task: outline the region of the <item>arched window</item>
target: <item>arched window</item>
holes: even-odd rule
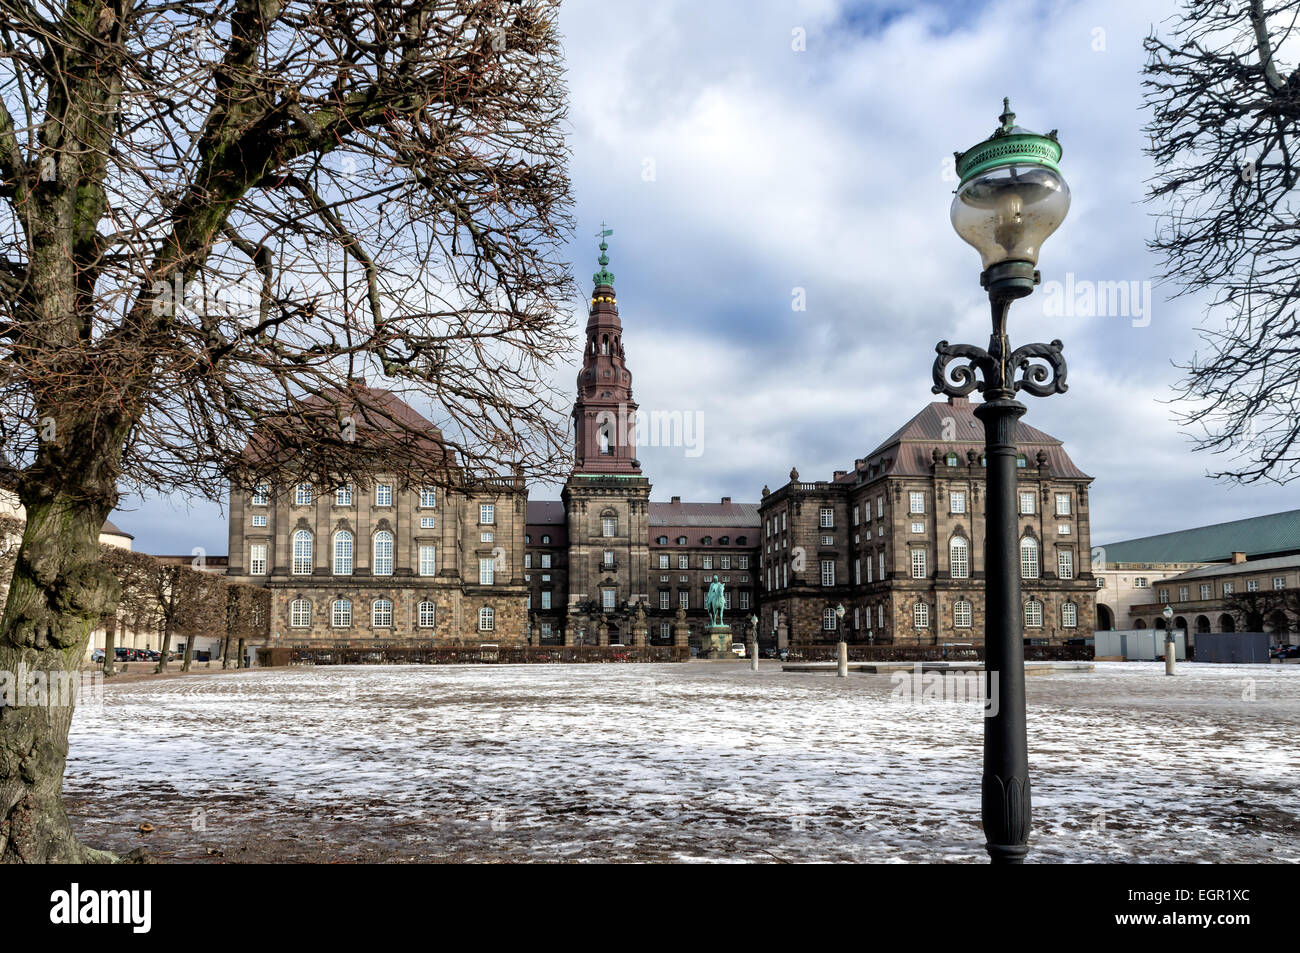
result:
[[[952,578],[969,578],[969,546],[965,537],[957,536],[950,541],[950,564]]]
[[[659,536],[656,541],[658,545],[667,545],[668,541],[667,536]]]
[[[1043,607],[1041,602],[1036,599],[1030,599],[1025,603],[1024,612],[1024,623],[1026,628],[1038,628],[1042,626],[1043,618]]]
[[[309,600],[299,598],[291,601],[290,622],[291,627],[299,628],[310,626],[311,620],[311,604]]]
[[[712,536],[704,536],[701,540],[701,544],[706,546],[712,544]]]
[[[617,516],[609,515],[611,516],[602,516],[601,521],[601,532],[603,537],[613,537],[617,536]]]
[[[958,466],[959,460],[957,453],[953,452],[950,452],[946,455],[945,460],[946,466],[950,467],[954,467]]]
[[[1018,454],[1016,460],[1016,466],[1019,468],[1027,468],[1027,458],[1025,454]]]
[[[391,628],[393,623],[393,602],[385,598],[378,598],[372,605],[372,628]]]
[[[424,600],[419,603],[418,610],[418,626],[422,628],[432,628],[435,624],[435,604],[429,600]]]
[[[352,623],[352,606],[350,600],[346,599],[337,599],[332,603],[331,620],[332,627],[350,627]]]
[[[687,537],[683,536],[679,536],[677,539],[677,545],[686,545],[687,541]]]
[[[921,630],[929,627],[929,605],[923,602],[919,602],[914,605],[914,627]]]
[[[353,574],[354,554],[354,541],[351,532],[344,530],[336,533],[334,539],[333,570],[334,575],[349,575]]]
[[[1077,605],[1072,602],[1065,602],[1062,607],[1062,625],[1066,628],[1073,628],[1077,627]]]
[[[729,544],[729,536],[723,536],[719,538],[719,544],[724,546]]]
[[[953,609],[953,623],[955,628],[971,628],[973,624],[973,619],[972,602],[962,599],[955,601]]]
[[[494,631],[495,625],[495,616],[493,607],[481,607],[479,611],[478,622],[478,627],[480,631]]]
[[[393,535],[387,531],[380,531],[374,535],[374,546],[373,575],[391,575],[393,571]]]
[[[607,335],[601,337],[601,354],[607,355],[610,353],[609,348],[609,339]]]
[[[1020,542],[1021,573],[1023,579],[1034,579],[1039,578],[1039,550],[1037,541],[1031,537],[1025,536]]]
[[[312,559],[313,541],[311,533],[306,530],[297,530],[293,536],[293,573],[300,575],[310,575],[312,571]]]

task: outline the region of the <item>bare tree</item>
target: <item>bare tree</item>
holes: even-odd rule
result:
[[[103,663],[103,673],[108,678],[116,673],[116,636],[119,622],[130,620],[136,625],[144,624],[157,625],[158,607],[151,584],[157,573],[158,562],[149,555],[107,545],[100,544],[101,563],[116,579],[119,595],[111,610],[99,622],[105,629],[105,657]]]
[[[154,570],[150,577],[151,595],[157,606],[161,635],[160,657],[155,669],[156,674],[164,672],[167,666],[173,635],[184,635],[186,639],[186,661],[191,657],[191,648],[196,637],[221,635],[227,587],[220,578],[187,566],[155,560]]]
[[[219,0],[179,4],[164,0],[0,0],[0,451],[14,463],[27,520],[0,628],[0,669],[60,669],[79,660],[94,623],[111,611],[119,587],[98,559],[97,534],[123,489],[221,495],[228,480],[247,487],[297,468],[340,482],[356,479],[366,463],[353,438],[358,404],[396,440],[417,441],[410,424],[360,382],[370,374],[441,423],[446,451],[465,472],[553,473],[566,444],[560,396],[549,387],[549,364],[570,348],[567,304],[573,286],[561,254],[571,223],[557,7],[548,0]],[[0,708],[0,861],[110,860],[76,843],[60,799],[70,710]],[[255,428],[280,439],[291,453],[241,453]],[[427,455],[402,457],[399,478],[423,479]]]
[[[1210,320],[1202,328],[1203,346],[1185,367],[1178,397],[1187,403],[1178,416],[1192,431],[1197,449],[1227,456],[1213,477],[1246,483],[1269,480],[1285,483],[1300,476],[1300,238],[1293,192],[1297,180],[1297,123],[1300,119],[1300,72],[1281,63],[1284,55],[1297,59],[1299,0],[1187,0],[1166,38],[1154,32],[1146,39],[1145,102],[1151,113],[1149,150],[1159,169],[1147,197],[1163,206],[1151,247],[1163,257],[1162,279],[1174,282],[1182,294],[1208,292]]]

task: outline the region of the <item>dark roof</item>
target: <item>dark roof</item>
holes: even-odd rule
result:
[[[566,519],[563,501],[553,500],[529,500],[527,504],[526,517],[526,523],[530,525],[556,525],[565,525]]]
[[[649,525],[655,527],[691,528],[689,527],[731,529],[743,531],[756,529],[760,526],[759,505],[750,503],[662,503],[650,502],[649,507]]]
[[[134,539],[133,535],[125,532],[109,520],[105,520],[101,529],[101,533],[119,536],[129,539]]]
[[[866,456],[865,462],[868,467],[890,458],[891,463],[883,472],[889,475],[930,475],[933,462],[932,454],[936,447],[946,454],[956,450],[962,466],[966,465],[966,452],[973,449],[978,455],[984,452],[984,425],[973,415],[974,407],[967,398],[951,398],[950,400],[930,403]],[[1038,451],[1044,451],[1052,477],[1092,479],[1076,466],[1064,449],[1061,441],[1022,422],[1017,422],[1016,445],[1029,459],[1030,466],[1036,466],[1035,458]],[[852,470],[835,480],[851,483],[857,479]]]
[[[1241,552],[1249,556],[1261,556],[1300,552],[1300,509],[1106,544],[1102,547],[1106,563],[1174,563],[1217,562],[1230,560],[1234,552]]]

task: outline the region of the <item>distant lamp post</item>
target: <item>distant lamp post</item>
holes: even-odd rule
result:
[[[1165,640],[1165,658],[1166,676],[1172,676],[1176,674],[1176,637],[1173,627],[1174,609],[1167,604],[1162,613],[1166,622],[1165,629],[1166,633]]]
[[[841,603],[834,608],[834,613],[837,619],[837,628],[839,632],[839,640],[837,646],[837,677],[847,677],[848,671],[848,664],[847,641],[844,633],[843,622],[845,614],[845,608]]]
[[[1012,301],[1031,294],[1040,277],[1035,268],[1042,242],[1058,228],[1068,211],[1071,195],[1058,167],[1062,151],[1054,130],[1044,137],[1016,126],[1007,99],[998,129],[987,139],[955,157],[960,183],[951,206],[951,221],[959,236],[981,253],[981,285],[989,294],[993,329],[987,349],[940,341],[933,369],[933,392],[958,397],[979,389],[984,399],[974,413],[984,424],[986,461],[986,681],[997,672],[997,701],[986,715],[981,806],[987,850],[993,863],[1022,863],[1026,853],[1031,818],[1024,694],[1023,635],[1016,494],[1016,424],[1027,408],[1014,398],[1022,390],[1034,396],[1047,396],[1066,391],[1066,368],[1060,340],[1010,349],[1006,321]]]

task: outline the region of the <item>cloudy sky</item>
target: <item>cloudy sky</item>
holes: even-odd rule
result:
[[[1141,40],[1177,10],[1172,0],[1092,0],[1088,2],[894,3],[768,0],[564,0],[562,19],[570,68],[572,169],[580,226],[570,252],[581,288],[589,288],[600,221],[616,229],[609,243],[636,397],[643,410],[682,411],[703,426],[699,446],[644,447],[640,456],[657,498],[758,500],[762,485],[781,485],[793,464],[805,479],[821,479],[866,453],[927,402],[936,341],[987,341],[987,301],[978,287],[979,257],[950,230],[951,156],[991,133],[1008,95],[1020,125],[1040,131],[1058,128],[1074,205],[1040,259],[1044,282],[1149,282],[1157,265],[1146,249],[1153,208],[1142,201],[1152,167],[1142,152]],[[1216,461],[1193,451],[1173,417],[1171,386],[1196,346],[1202,304],[1151,286],[1151,299],[1125,315],[1053,314],[1043,290],[1012,308],[1013,343],[1062,338],[1069,363],[1069,394],[1029,402],[1028,422],[1064,440],[1076,463],[1096,478],[1092,494],[1093,541],[1098,543],[1299,507],[1300,486],[1223,486],[1204,477]],[[115,518],[145,551],[226,553],[226,524],[219,506],[131,500]],[[575,301],[575,330],[585,323],[584,301]],[[556,370],[569,387],[577,364]],[[532,495],[555,499],[558,490],[542,487]]]

